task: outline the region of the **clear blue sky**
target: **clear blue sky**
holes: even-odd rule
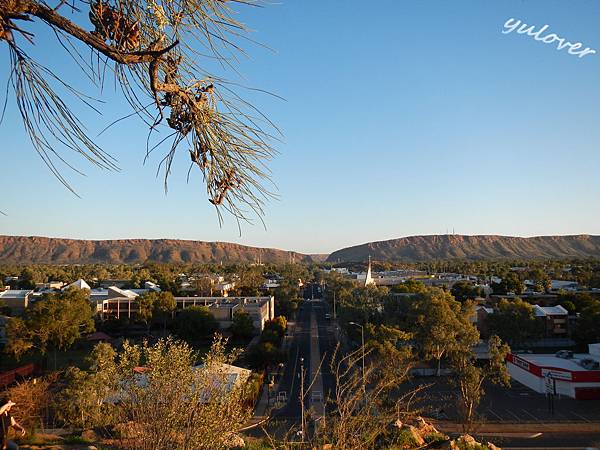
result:
[[[87,176],[68,175],[81,197],[75,197],[54,179],[36,154],[21,128],[12,96],[1,134],[0,209],[9,215],[0,217],[0,234],[35,235],[80,238],[174,238],[223,241],[324,253],[349,245],[410,235],[442,233],[528,235],[600,233],[600,53],[580,59],[523,35],[501,33],[504,22],[513,17],[538,26],[548,24],[552,32],[600,51],[600,2],[543,0],[469,1],[397,0],[363,1],[289,0],[260,9],[245,9],[241,16],[255,31],[253,37],[276,51],[248,45],[250,58],[242,61],[243,84],[267,89],[284,97],[286,102],[263,96],[250,96],[285,132],[272,168],[280,199],[267,205],[266,230],[260,225],[243,225],[241,238],[231,216],[221,229],[198,176],[185,184],[188,156],[181,151],[167,196],[155,175],[159,155],[143,165],[146,128],[131,119],[98,138],[103,147],[117,157],[122,170],[119,174],[98,170],[72,158]],[[101,98],[107,103],[103,117],[86,112],[94,134],[128,110],[109,82]],[[40,38],[33,53],[53,62],[65,79],[76,72],[53,41]],[[8,54],[0,43],[0,56],[7,68]],[[224,75],[240,82],[232,71]]]

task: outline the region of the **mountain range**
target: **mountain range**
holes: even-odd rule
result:
[[[196,263],[221,262],[319,262],[325,260],[332,263],[366,261],[369,257],[381,261],[399,261],[412,262],[445,259],[508,259],[577,258],[600,257],[600,236],[584,235],[560,236],[543,236],[526,238],[494,235],[429,235],[410,237],[367,243],[338,250],[328,256],[315,254],[309,255],[296,252],[269,248],[261,248],[231,243],[164,239],[82,240],[40,237],[10,236],[0,236],[0,263],[26,264],[35,263],[58,264],[111,263],[142,263],[148,261],[177,263],[190,262]]]
[[[600,236],[584,235],[558,236],[516,237],[493,235],[427,235],[425,236],[414,236],[368,243],[341,249],[330,254],[326,261],[332,262],[343,261],[366,261],[369,256],[375,260],[400,261],[414,262],[441,259],[469,259],[473,260],[492,259],[509,259],[576,258],[600,257]]]
[[[85,264],[94,263],[129,264],[150,261],[165,263],[249,262],[269,262],[280,263],[292,261],[299,262],[312,262],[313,257],[295,252],[266,248],[260,248],[224,242],[212,242],[166,239],[82,240],[40,237],[10,236],[0,236],[0,263],[26,264],[33,263],[60,264]]]

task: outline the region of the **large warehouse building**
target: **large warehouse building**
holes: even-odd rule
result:
[[[600,399],[600,344],[589,344],[589,354],[572,354],[568,352],[559,352],[563,357],[552,354],[508,354],[507,359],[508,371],[513,379],[540,393],[549,393],[566,396],[577,399]]]

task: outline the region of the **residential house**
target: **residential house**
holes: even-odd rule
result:
[[[554,291],[558,291],[562,290],[567,291],[577,291],[580,287],[579,283],[575,281],[563,280],[551,280],[551,290]]]
[[[73,287],[80,289],[86,289],[90,291],[91,291],[91,287],[89,285],[86,281],[82,279],[78,279],[78,280],[74,282],[69,284],[62,289],[66,290]]]
[[[481,337],[487,338],[489,334],[488,323],[487,317],[494,313],[494,309],[490,307],[480,305],[475,308],[473,315],[469,319],[472,324],[476,326],[480,333]]]
[[[51,291],[58,290],[62,289],[65,285],[65,283],[61,281],[49,281],[51,282],[43,283],[36,283],[35,288],[36,291]]]
[[[0,293],[0,303],[4,306],[10,308],[11,315],[18,315],[22,314],[29,305],[30,299],[33,293],[33,290],[6,290]]]
[[[118,287],[119,288],[124,288],[127,286],[131,285],[131,280],[129,279],[104,279],[99,282],[99,286],[102,288],[108,288],[114,286]]]
[[[146,289],[148,291],[161,292],[161,290],[160,286],[152,282],[148,281],[147,280],[144,284],[144,289]]]
[[[541,306],[533,304],[535,316],[544,323],[544,337],[549,338],[567,338],[569,330],[568,327],[568,311],[563,307],[559,305],[555,306]]]
[[[140,294],[131,290],[124,290],[115,286],[112,286],[105,290],[92,292],[90,296],[92,303],[96,305],[97,311],[103,320],[110,319],[118,319],[125,318],[130,319],[134,318],[137,313],[138,307],[137,299]]]

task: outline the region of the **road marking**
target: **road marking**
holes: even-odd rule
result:
[[[522,419],[511,411],[507,409],[504,410],[507,412],[518,420],[519,422],[523,420]]]
[[[317,415],[322,416],[324,412],[322,403],[323,381],[321,365],[322,357],[318,323],[316,314],[313,307],[310,319],[311,336],[310,343],[310,388],[313,396],[310,400],[310,405],[315,408]],[[318,398],[313,397],[318,392]],[[312,404],[317,402],[317,405]]]
[[[562,413],[554,411],[553,417],[559,417],[561,420],[566,421],[572,421],[572,418]]]
[[[582,416],[579,414],[575,412],[571,411],[572,414],[589,423],[593,423],[592,422],[583,416]]]
[[[547,425],[540,420],[540,419],[530,412],[524,409],[522,409],[520,410],[531,417],[537,422],[544,426],[546,426]]]
[[[294,383],[295,382],[297,365],[299,353],[299,345],[297,345],[296,358],[295,356],[294,368],[292,374],[292,381],[290,389],[290,396],[289,398],[291,399],[293,391]]]
[[[491,409],[488,408],[488,410],[486,410],[495,416],[501,421],[503,421],[505,420]]]
[[[529,433],[513,432],[515,433],[508,432],[494,433],[484,432],[480,432],[476,434],[479,436],[504,437],[508,437],[528,439],[534,439],[543,435],[541,432],[533,433]],[[532,447],[522,447],[518,448],[512,447],[503,447],[504,450],[532,450]],[[579,450],[578,446],[574,448],[566,448],[563,450]],[[553,450],[561,449],[559,447],[552,447]],[[535,447],[536,449],[539,447]]]

